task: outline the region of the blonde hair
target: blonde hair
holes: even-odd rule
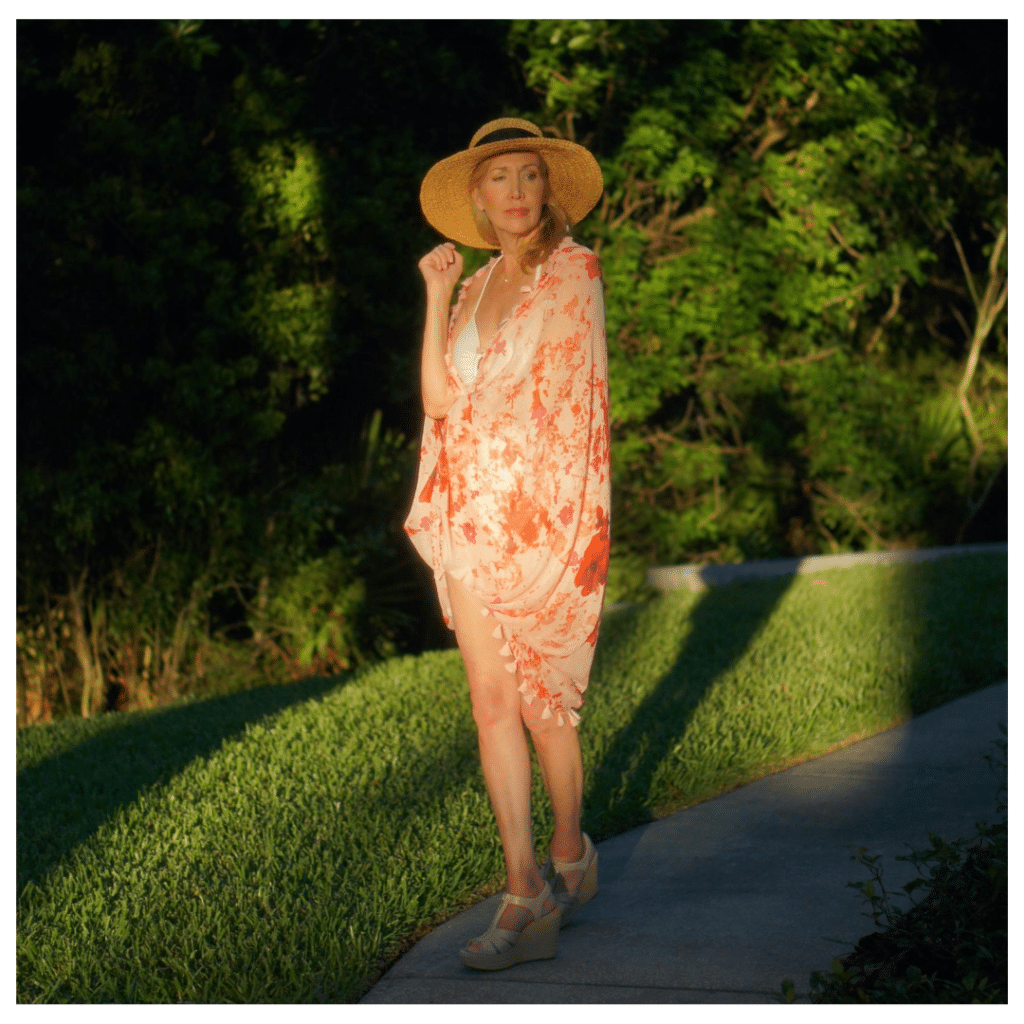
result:
[[[480,161],[475,167],[470,177],[469,188],[471,194],[482,181],[490,161],[507,152],[531,152],[536,156],[545,187],[546,195],[537,232],[532,242],[518,260],[521,269],[525,272],[543,263],[571,229],[571,224],[567,215],[551,193],[548,167],[541,154],[533,150],[511,149],[501,153],[492,155]],[[473,203],[473,212],[476,226],[482,238],[496,248],[500,248],[500,244],[488,216]]]

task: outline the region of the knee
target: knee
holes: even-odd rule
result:
[[[546,706],[541,700],[535,699],[530,705],[522,704],[521,713],[523,722],[535,741],[543,741],[555,734],[555,729],[564,728],[569,724],[558,727],[557,719],[554,714],[547,718],[542,717]]]
[[[492,675],[478,675],[470,680],[470,693],[473,717],[478,730],[488,729],[518,720],[520,696],[514,685],[514,677],[509,676],[505,679],[496,678]]]

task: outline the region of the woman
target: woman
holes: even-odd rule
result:
[[[598,634],[608,560],[610,487],[606,349],[602,284],[597,256],[568,237],[568,226],[594,208],[604,185],[593,155],[574,143],[547,138],[529,121],[504,117],[482,126],[465,150],[431,167],[421,186],[421,204],[428,221],[445,236],[470,246],[501,251],[465,283],[450,314],[451,293],[462,272],[462,257],[450,242],[437,246],[418,263],[428,291],[420,377],[425,423],[416,495],[405,527],[421,556],[432,566],[444,620],[454,631],[465,663],[482,766],[505,857],[508,889],[488,931],[460,951],[464,965],[491,970],[556,955],[558,931],[597,890],[597,853],[580,826],[583,769],[576,727]],[[535,860],[530,801],[531,765],[524,724],[532,739],[556,820],[547,864],[540,871]]]

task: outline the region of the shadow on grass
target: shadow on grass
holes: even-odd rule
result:
[[[689,614],[691,628],[672,667],[639,706],[630,722],[623,726],[592,773],[584,804],[584,826],[595,837],[607,838],[652,820],[650,790],[656,771],[674,746],[682,739],[693,712],[717,678],[742,656],[796,578],[790,576],[734,583],[706,590]],[[1006,554],[977,554],[876,569],[898,575],[890,594],[890,625],[878,642],[894,649],[885,654],[889,664],[902,661],[901,696],[908,717],[919,715],[1007,678]],[[841,587],[843,569],[835,569],[823,578]],[[638,615],[635,630],[650,628]]]
[[[894,638],[901,645],[907,662],[906,700],[914,717],[1007,678],[1008,664],[1008,630],[1007,607],[1008,566],[1006,553],[965,555],[901,566],[893,598],[894,606],[903,617],[901,635]]]
[[[794,580],[792,576],[750,581],[706,590],[689,614],[691,628],[673,665],[615,737],[601,761],[592,770],[591,781],[583,809],[584,827],[595,838],[605,838],[652,820],[648,799],[652,780],[662,761],[682,738],[691,716],[717,678],[740,658],[763,627]],[[637,629],[650,628],[641,615],[637,617]]]
[[[243,733],[247,726],[296,704],[322,697],[352,679],[351,675],[338,678],[316,678],[289,685],[265,686],[243,692],[149,712],[125,713],[122,720],[79,744],[17,773],[17,890],[19,897],[28,882],[38,883],[62,857],[91,836],[119,810],[132,802],[146,789],[168,781],[195,758],[209,755],[227,741]]]

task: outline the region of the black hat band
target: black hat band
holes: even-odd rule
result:
[[[520,128],[510,127],[499,129],[487,134],[478,141],[474,146],[481,146],[489,143],[521,138],[536,139],[543,137]]]

